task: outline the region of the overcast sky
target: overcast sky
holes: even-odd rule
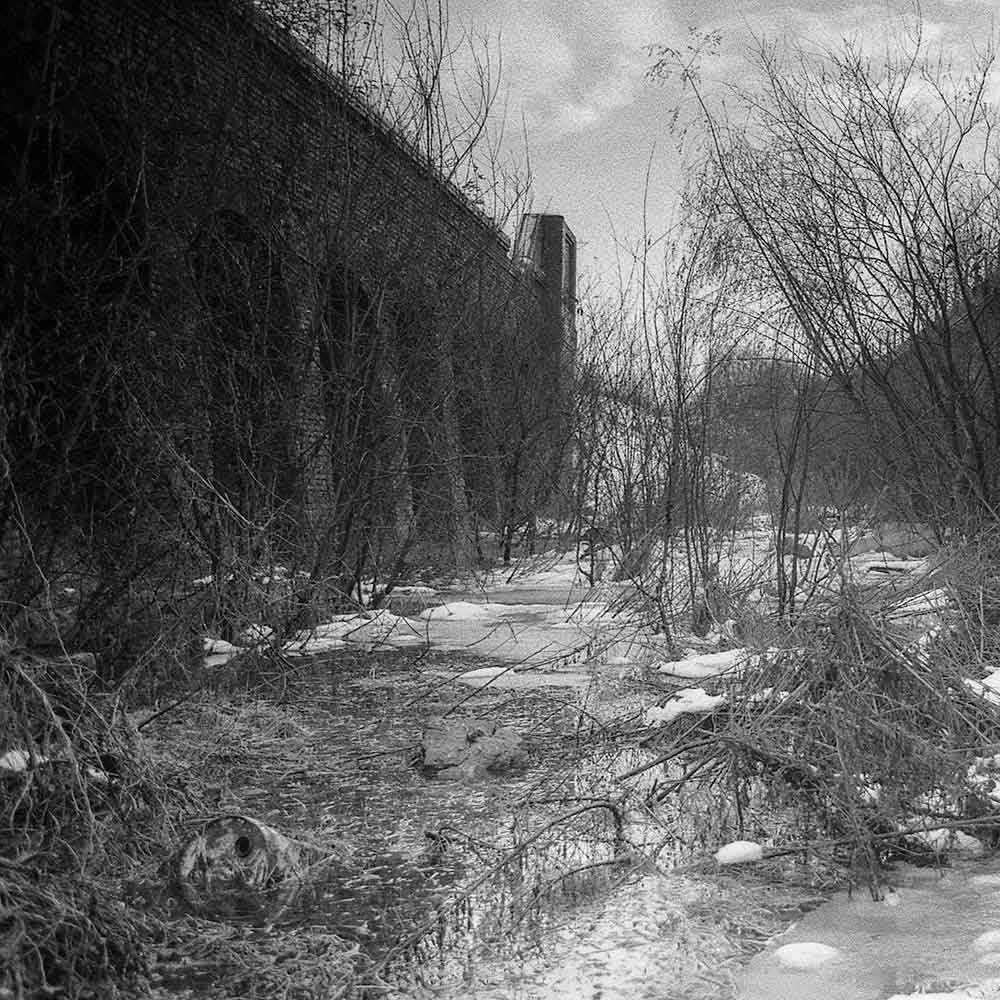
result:
[[[999,7],[996,0],[925,0],[920,6],[901,0],[843,3],[832,0],[792,3],[761,0],[450,0],[451,23],[500,41],[507,98],[507,136],[517,140],[523,119],[534,179],[534,210],[564,214],[578,238],[580,270],[614,281],[617,243],[632,247],[643,230],[643,192],[648,169],[649,181],[645,213],[650,233],[660,235],[675,221],[677,196],[682,180],[678,162],[677,137],[670,130],[671,115],[683,97],[677,86],[652,83],[644,78],[651,61],[643,47],[660,43],[683,48],[692,28],[723,33],[720,53],[703,61],[703,76],[717,84],[740,81],[749,71],[744,56],[751,36],[789,36],[810,45],[835,45],[844,37],[881,45],[920,24],[926,39],[962,56],[989,39]]]

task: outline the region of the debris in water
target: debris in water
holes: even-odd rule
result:
[[[242,916],[269,922],[288,907],[301,888],[301,877],[306,867],[317,860],[315,848],[292,839],[253,818],[240,815],[219,816],[204,824],[188,841],[177,856],[176,873],[180,893],[193,910],[204,916],[227,917]]]

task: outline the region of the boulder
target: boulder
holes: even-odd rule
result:
[[[934,553],[939,547],[929,526],[919,523],[893,522],[889,521],[879,524],[852,541],[847,551],[850,557],[866,554],[870,552],[886,552],[901,558],[921,558]]]
[[[807,544],[801,541],[796,541],[790,538],[785,540],[785,542],[782,552],[783,556],[787,558],[803,559],[807,560],[814,558],[814,550]]]
[[[514,728],[488,721],[472,719],[442,720],[428,727],[422,741],[424,768],[442,778],[454,780],[471,779],[484,776],[487,772],[501,772],[525,767],[529,761],[522,737]]]
[[[939,547],[935,541],[933,531],[929,526],[917,523],[895,522],[886,522],[875,531],[885,550],[899,557],[910,558],[920,558],[930,555]]]

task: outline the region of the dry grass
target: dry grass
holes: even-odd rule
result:
[[[0,860],[0,954],[3,960],[0,975],[0,995],[14,998],[44,996],[115,997],[122,987],[138,986],[148,970],[143,942],[151,929],[143,916],[122,906],[114,882],[76,872],[44,872],[35,864],[14,865]]]
[[[190,989],[205,997],[311,998],[340,996],[355,980],[359,965],[357,946],[332,933],[232,926],[174,912],[166,860],[182,841],[189,826],[210,814],[213,784],[236,767],[251,770],[274,754],[280,743],[307,735],[295,713],[252,699],[240,706],[222,699],[191,713],[192,730],[166,744],[144,739],[84,666],[67,659],[42,659],[7,646],[0,654],[0,754],[19,749],[32,759],[24,770],[0,770],[0,997],[11,1000],[45,997],[185,996]]]
[[[262,1000],[317,1000],[348,995],[357,982],[359,966],[366,964],[357,944],[315,927],[304,934],[300,928],[262,928],[236,924],[229,924],[186,915],[166,925],[166,937],[156,950],[152,979],[152,997],[176,997],[190,991],[203,998],[236,998],[253,997]]]
[[[109,697],[96,694],[96,678],[82,665],[69,659],[40,659],[6,645],[0,652],[0,752],[18,752],[30,758],[29,767],[0,770],[0,948],[0,988],[13,997],[60,995],[71,997],[110,996],[141,981],[147,962],[142,942],[149,932],[147,917],[121,904],[121,880],[168,840],[172,832],[170,818],[182,796],[162,784],[143,757],[135,733]]]
[[[989,838],[982,813],[997,809],[979,799],[968,772],[976,757],[995,753],[1000,735],[1000,710],[967,687],[965,678],[982,676],[992,670],[1000,634],[991,616],[970,613],[967,599],[934,634],[920,641],[912,621],[900,622],[891,611],[903,595],[861,591],[848,585],[838,597],[812,607],[757,669],[728,684],[729,703],[706,719],[683,717],[658,739],[659,756],[673,768],[660,794],[665,802],[693,794],[715,796],[716,809],[700,813],[705,844],[737,836],[787,844],[836,843],[838,857],[852,866],[877,894],[882,864],[890,855],[930,853],[899,833],[903,828],[963,828]],[[1000,588],[977,596],[976,608],[1000,607]]]

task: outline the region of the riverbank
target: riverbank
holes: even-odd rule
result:
[[[169,926],[174,939],[151,969],[160,996],[232,997],[253,981],[260,997],[285,982],[282,964],[313,970],[314,989],[330,975],[308,957],[322,945],[342,978],[340,989],[366,995],[381,981],[393,997],[574,998],[601,988],[620,998],[644,998],[655,983],[661,996],[730,997],[740,965],[791,917],[822,898],[820,870],[776,864],[742,877],[718,872],[707,853],[658,825],[643,804],[648,784],[623,797],[618,775],[637,764],[636,752],[624,737],[622,707],[636,696],[637,681],[617,678],[602,705],[611,726],[604,735],[579,732],[580,691],[555,686],[524,690],[476,690],[462,710],[517,726],[526,732],[532,763],[524,773],[457,784],[424,776],[412,762],[426,720],[448,713],[469,689],[441,683],[482,661],[429,653],[415,666],[412,654],[398,651],[319,657],[276,685],[261,677],[247,690],[201,697],[149,728],[149,751],[181,769],[215,814],[248,813],[287,834],[341,855],[335,876],[298,911],[286,909],[268,929],[183,916]],[[628,856],[614,843],[615,831],[601,812],[578,816],[579,806],[611,798],[627,813]],[[672,876],[666,869],[683,857],[701,871]],[[250,939],[259,953],[253,961],[238,947]],[[342,951],[330,952],[332,934]]]
[[[893,569],[890,586],[850,587],[816,607],[802,628],[773,645],[739,646],[732,630],[667,638],[643,623],[640,604],[616,586],[568,591],[562,573],[478,592],[401,594],[406,605],[339,615],[278,647],[261,628],[225,645],[208,639],[200,685],[125,716],[115,693],[92,693],[83,660],[69,661],[78,681],[66,686],[66,663],[4,660],[8,688],[19,693],[24,731],[3,781],[18,794],[23,837],[8,857],[26,858],[24,894],[40,927],[52,902],[29,895],[28,880],[42,870],[36,831],[43,817],[53,833],[45,870],[60,876],[85,837],[82,876],[60,898],[90,893],[109,903],[105,918],[123,932],[89,939],[120,940],[125,958],[113,967],[92,950],[78,981],[138,997],[370,997],[529,1000],[608,994],[627,1000],[648,996],[715,999],[756,996],[744,966],[772,975],[779,933],[848,882],[873,908],[908,905],[883,844],[912,850],[893,822],[915,828],[921,858],[943,869],[951,859],[953,837],[932,835],[934,826],[980,821],[952,814],[970,800],[954,788],[976,788],[988,812],[995,769],[983,736],[993,724],[990,678],[971,678],[950,592],[916,559]],[[293,891],[261,896],[247,911],[191,909],[171,858],[194,832],[225,816],[248,816],[322,858]],[[424,728],[461,718],[509,728],[524,740],[523,770],[496,774],[474,766],[450,782],[419,767]],[[817,943],[835,951],[858,983],[889,982],[862,947]],[[728,867],[713,857],[727,839],[750,840],[756,862]],[[924,940],[925,968],[898,982],[959,984],[957,975],[935,980],[933,942]],[[823,986],[810,970],[796,969],[788,993]],[[55,937],[51,966],[78,954]],[[910,791],[885,779],[890,765],[915,785]],[[885,566],[866,552],[858,573]],[[904,950],[905,941],[887,935],[884,946]],[[926,734],[952,734],[933,747]]]

